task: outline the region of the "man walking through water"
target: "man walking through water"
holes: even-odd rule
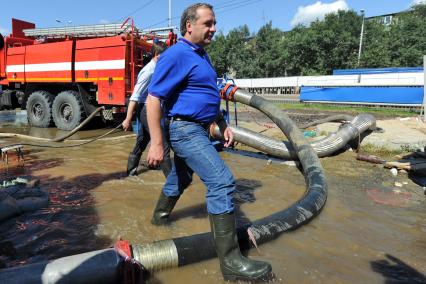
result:
[[[216,22],[212,5],[204,3],[197,3],[186,8],[181,17],[181,33],[183,38],[161,55],[149,86],[149,95],[147,101],[148,122],[151,135],[151,146],[146,159],[151,166],[158,166],[163,159],[163,139],[160,122],[162,101],[165,107],[165,114],[169,122],[169,135],[171,146],[174,152],[174,164],[160,195],[151,222],[156,225],[166,224],[170,214],[183,191],[190,185],[194,171],[198,175],[207,188],[206,199],[210,222],[222,273],[225,280],[266,281],[271,277],[272,268],[269,263],[249,259],[241,255],[236,234],[233,195],[235,188],[235,182],[231,172],[222,160],[209,139],[209,133],[215,120],[219,127],[225,140],[225,147],[231,146],[233,138],[232,132],[219,112],[220,108],[220,98],[216,82],[217,76],[207,54],[203,48],[210,43],[216,30]]]
[[[130,98],[126,117],[122,124],[124,130],[126,131],[130,129],[133,114],[136,108],[138,117],[141,124],[135,145],[128,158],[127,171],[127,176],[132,176],[137,175],[137,169],[143,152],[146,148],[150,141],[150,136],[148,126],[145,103],[148,95],[148,85],[150,81],[156,65],[161,53],[162,53],[167,49],[167,45],[163,42],[160,41],[153,43],[151,52],[152,58],[150,62],[139,72],[136,85],[135,83],[134,90]],[[167,138],[163,140],[164,146],[164,158],[161,164],[161,167],[165,177],[170,173],[172,165],[170,158],[170,149]]]

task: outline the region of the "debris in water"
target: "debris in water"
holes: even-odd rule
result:
[[[23,149],[23,145],[17,144],[18,145],[14,145],[6,146],[1,148],[1,157],[2,161],[8,164],[9,159],[8,155],[10,150],[15,150],[16,155],[18,160],[18,163],[23,165],[24,163],[24,158],[22,150]]]
[[[386,162],[386,161],[376,156],[372,155],[357,154],[356,160],[364,161],[376,164],[382,164]]]
[[[307,130],[309,131],[304,131],[303,134],[304,137],[311,137],[311,138],[316,136],[316,131],[314,130]]]
[[[247,227],[247,232],[250,240],[253,244],[258,252],[259,253],[261,252],[259,251],[255,237],[252,231],[251,230],[250,226],[248,229]]]
[[[389,188],[383,189],[379,189],[375,188],[373,189],[368,189],[367,192],[367,197],[374,201],[376,203],[384,205],[387,205],[399,207],[406,207],[411,197],[411,194],[407,192],[403,192],[400,190],[394,190]]]

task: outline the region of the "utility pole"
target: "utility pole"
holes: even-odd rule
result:
[[[169,12],[168,21],[169,19],[168,24],[170,28],[172,25],[171,10],[171,3],[172,5],[171,0],[169,0]]]
[[[362,46],[364,30],[365,14],[364,15],[365,10],[363,9],[361,9],[362,22],[361,29],[359,44],[358,57],[357,63],[357,67],[359,67],[360,63],[361,54],[362,50]]]

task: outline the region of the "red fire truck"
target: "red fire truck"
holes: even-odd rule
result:
[[[0,108],[13,108],[20,107],[27,110],[28,121],[31,126],[48,127],[54,125],[61,130],[70,130],[79,125],[82,120],[95,111],[98,107],[103,106],[102,117],[107,120],[112,119],[114,113],[125,112],[126,104],[135,84],[138,72],[149,59],[153,40],[158,39],[165,40],[169,46],[176,41],[176,36],[172,30],[162,29],[163,37],[158,31],[140,32],[134,27],[133,20],[129,18],[122,24],[97,25],[36,29],[35,24],[12,18],[12,33],[4,38],[0,33]]]

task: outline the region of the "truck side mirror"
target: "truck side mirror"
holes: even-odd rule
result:
[[[0,50],[2,50],[4,46],[4,38],[0,32]]]

